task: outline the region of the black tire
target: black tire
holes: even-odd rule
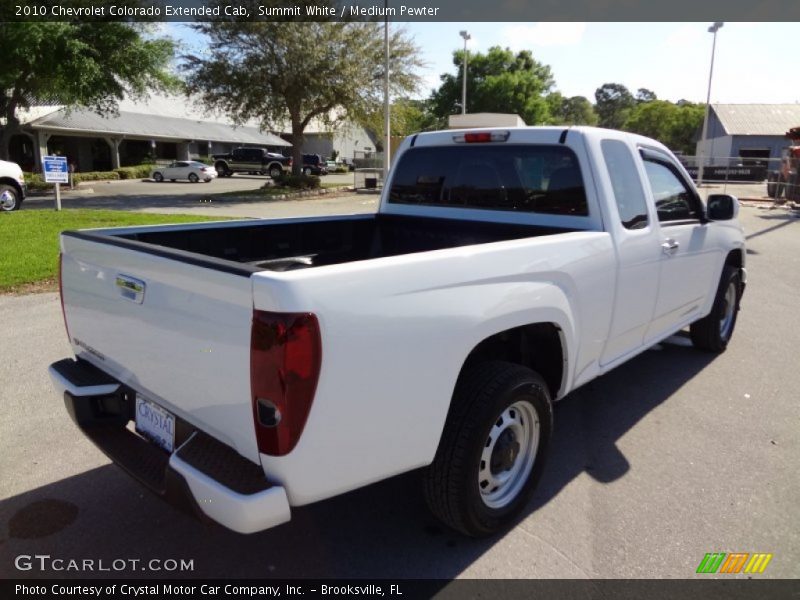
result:
[[[777,182],[778,174],[774,172],[769,172],[767,180],[767,193],[768,197],[773,198],[777,198]]]
[[[221,161],[216,163],[215,163],[214,167],[219,177],[227,177],[231,175],[231,173],[228,169],[226,163]]]
[[[690,329],[690,334],[693,345],[700,350],[718,353],[725,351],[734,331],[742,292],[742,283],[740,270],[734,266],[726,265],[723,270],[711,311],[707,316],[691,324]]]
[[[192,183],[196,183],[199,181],[199,177],[194,173],[190,173],[188,176],[188,180]]]
[[[155,182],[163,182],[164,179],[162,173],[158,172],[156,172],[153,174],[153,178]]]
[[[777,182],[776,181],[775,195],[774,197],[776,200],[781,198],[784,194],[786,186],[786,182],[783,177],[783,175],[779,175]]]
[[[19,210],[22,202],[21,197],[17,189],[10,185],[4,184],[0,184],[0,209],[4,212],[9,212]]]
[[[800,174],[796,174],[786,183],[785,192],[786,199],[792,201],[796,201],[800,200]]]
[[[283,170],[280,166],[274,165],[269,167],[269,175],[274,181],[283,175]]]
[[[433,514],[450,527],[469,536],[482,537],[496,532],[509,525],[526,506],[541,476],[552,431],[552,404],[547,386],[541,376],[531,369],[507,362],[492,361],[469,366],[457,384],[436,455],[424,476],[424,490],[426,501]],[[515,434],[507,423],[513,422],[514,412],[524,428],[525,415],[534,415],[539,419],[527,420],[530,429],[539,433],[528,438]],[[497,487],[480,477],[503,478],[508,472],[508,480]],[[520,441],[528,448],[520,447]]]
[[[306,176],[310,176],[311,174],[311,168],[307,167],[304,167],[302,173]]]

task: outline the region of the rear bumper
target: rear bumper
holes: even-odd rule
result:
[[[49,373],[57,392],[63,396],[67,412],[87,437],[116,464],[155,494],[177,507],[206,520],[212,520],[238,533],[253,533],[290,521],[291,513],[285,488],[268,483],[260,466],[249,461],[227,446],[176,417],[176,450],[169,454],[128,428],[135,404],[135,393],[86,361],[66,359],[50,365]]]

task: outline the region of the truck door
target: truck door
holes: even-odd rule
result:
[[[616,208],[616,215],[610,215],[608,226],[614,237],[617,254],[616,291],[610,331],[600,362],[603,367],[641,347],[655,307],[658,290],[661,253],[659,242],[660,235],[654,211],[651,204],[647,202],[641,172],[637,164],[634,147],[622,139],[603,139],[600,144],[603,157],[608,173],[613,201],[611,212]]]
[[[710,230],[705,224],[704,208],[696,189],[686,178],[685,174],[667,154],[649,149],[641,149],[643,163],[650,194],[656,210],[660,237],[660,260],[659,289],[653,318],[645,337],[645,342],[655,339],[681,324],[699,317],[708,295],[716,287],[718,275],[715,271],[718,260],[717,251],[706,241]]]

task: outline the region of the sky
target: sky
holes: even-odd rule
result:
[[[455,72],[451,54],[464,46],[459,30],[467,30],[473,38],[468,42],[470,51],[484,52],[492,46],[498,45],[516,50],[531,50],[535,59],[551,67],[558,91],[567,96],[585,96],[594,103],[594,91],[604,83],[622,83],[634,94],[640,87],[654,91],[660,100],[706,102],[713,35],[707,31],[711,23],[491,23],[394,23],[391,27],[403,27],[418,45],[427,67],[421,74],[425,83],[418,95],[425,98],[438,85],[440,73]],[[711,92],[711,103],[800,103],[800,81],[796,75],[798,23],[747,23],[727,22],[718,32]],[[196,48],[203,43],[184,24],[170,24],[169,33]]]

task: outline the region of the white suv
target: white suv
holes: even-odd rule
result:
[[[16,163],[0,160],[0,210],[5,211],[11,211],[19,209],[25,197],[27,190],[24,180],[23,171]]]

